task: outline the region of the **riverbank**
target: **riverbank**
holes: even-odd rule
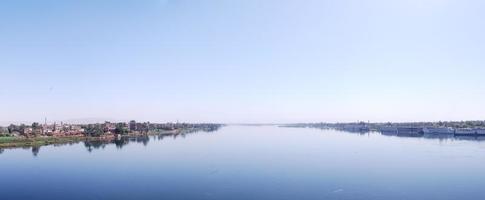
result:
[[[77,142],[84,141],[88,139],[88,137],[82,136],[66,136],[64,137],[37,137],[33,138],[17,137],[0,137],[0,148],[11,148],[22,147],[43,146],[53,144],[59,144],[64,143]]]
[[[37,147],[49,145],[62,144],[74,143],[79,142],[88,142],[103,141],[119,139],[127,137],[147,136],[152,135],[176,135],[185,133],[189,132],[198,131],[198,129],[175,129],[177,130],[163,131],[135,132],[129,133],[125,135],[108,134],[98,137],[94,137],[81,135],[71,136],[42,136],[26,138],[27,137],[0,137],[0,149],[13,148],[33,147]]]

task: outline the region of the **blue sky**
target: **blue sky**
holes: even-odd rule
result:
[[[5,0],[0,3],[0,82],[1,88],[0,121],[42,121],[46,116],[49,120],[98,119],[124,120],[133,119],[156,122],[173,121],[204,122],[259,122],[376,121],[425,121],[484,119],[485,115],[485,19],[485,2],[468,0],[370,0],[366,1],[348,0],[330,1],[262,0],[144,0],[117,1],[113,0],[67,0],[63,1]]]

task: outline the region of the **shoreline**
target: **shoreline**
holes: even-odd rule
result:
[[[129,133],[125,135],[113,134],[104,135],[99,137],[95,137],[82,135],[68,136],[40,136],[28,138],[26,137],[0,137],[0,149],[21,148],[34,147],[38,147],[59,144],[64,144],[82,142],[112,141],[113,140],[132,137],[146,136],[159,135],[164,135],[166,136],[171,135],[175,135],[187,133],[195,131],[201,131],[204,129],[174,129],[176,130],[164,131],[151,131],[143,133],[141,132]]]

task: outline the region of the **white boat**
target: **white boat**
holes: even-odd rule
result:
[[[475,129],[476,134],[480,136],[485,136],[485,129],[481,128],[477,128],[479,129]]]
[[[423,134],[423,128],[413,127],[398,127],[397,129],[398,133],[398,136],[422,136]]]
[[[475,129],[465,128],[461,128],[459,129],[455,129],[454,134],[456,136],[473,136],[477,135],[477,131]]]
[[[451,128],[447,127],[427,127],[423,129],[424,133],[431,134],[453,134],[454,132],[455,131]]]

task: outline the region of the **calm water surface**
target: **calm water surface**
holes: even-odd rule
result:
[[[215,132],[190,134],[183,137],[152,137],[126,143],[110,144],[86,144],[82,143],[60,146],[47,146],[33,151],[29,149],[9,149],[0,154],[0,187],[1,199],[9,200],[20,199],[215,199],[225,200],[230,199],[375,199],[485,199],[485,142],[473,140],[407,138],[386,136],[375,133],[365,134],[346,133],[338,131],[296,128],[280,128],[272,126],[251,127],[247,126],[226,126]]]

